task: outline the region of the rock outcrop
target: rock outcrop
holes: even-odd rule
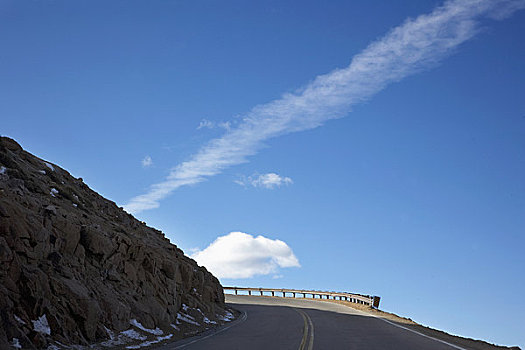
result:
[[[149,227],[89,188],[81,178],[74,178],[68,172],[25,151],[12,138],[0,137],[0,348],[59,348],[74,344],[85,345],[98,343],[106,346],[134,340],[142,342],[149,333],[161,339],[177,339],[223,322],[225,317],[223,290],[218,280],[205,269],[186,256],[159,231]],[[140,330],[145,330],[146,335],[141,335]]]

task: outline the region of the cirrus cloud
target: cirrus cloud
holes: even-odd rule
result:
[[[390,84],[434,66],[451,54],[462,44],[475,36],[479,31],[484,19],[502,19],[525,6],[525,0],[451,0],[437,7],[430,13],[421,15],[414,19],[410,18],[378,40],[373,42],[361,52],[354,56],[348,66],[317,77],[297,92],[284,94],[281,98],[252,108],[235,127],[228,127],[222,137],[212,139],[189,159],[172,168],[168,176],[162,181],[152,185],[146,193],[133,197],[124,207],[129,212],[135,214],[145,210],[159,207],[161,201],[179,187],[199,183],[212,176],[220,174],[226,168],[246,162],[262,148],[267,140],[290,133],[302,131],[319,127],[329,120],[342,117],[348,113],[353,106],[367,100]],[[208,121],[202,121],[199,127],[210,127]]]
[[[212,273],[219,278],[229,278],[233,279],[248,278],[258,275],[262,275],[275,274],[280,268],[295,267],[300,267],[300,263],[290,247],[284,242],[277,239],[273,240],[260,235],[256,237],[246,233],[240,232],[232,232],[228,234],[219,237],[207,247],[204,249],[195,252],[189,256],[196,260],[198,264],[205,267]]]

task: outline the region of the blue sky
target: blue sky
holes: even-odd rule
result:
[[[452,333],[503,344],[525,346],[524,312],[525,270],[525,78],[525,14],[523,1],[454,1],[441,8],[441,1],[292,2],[198,1],[0,1],[0,133],[15,138],[25,149],[61,166],[150,225],[164,231],[171,241],[212,267],[223,266],[221,281],[227,285],[304,288],[358,292],[382,296],[382,308]]]

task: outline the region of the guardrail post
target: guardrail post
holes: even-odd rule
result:
[[[373,307],[375,308],[379,308],[380,301],[380,297],[378,296],[373,296]]]

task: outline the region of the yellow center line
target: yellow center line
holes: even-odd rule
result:
[[[303,311],[298,309],[294,309],[303,317],[304,324],[303,329],[303,335],[301,343],[299,347],[299,350],[313,350],[314,330],[313,324],[309,316]],[[309,337],[308,347],[306,347],[306,344],[308,340],[308,335],[310,332],[310,339]]]
[[[310,327],[310,338],[309,343],[308,350],[313,350],[314,336],[314,328],[313,323],[310,317],[305,313],[306,316],[308,320]]]

